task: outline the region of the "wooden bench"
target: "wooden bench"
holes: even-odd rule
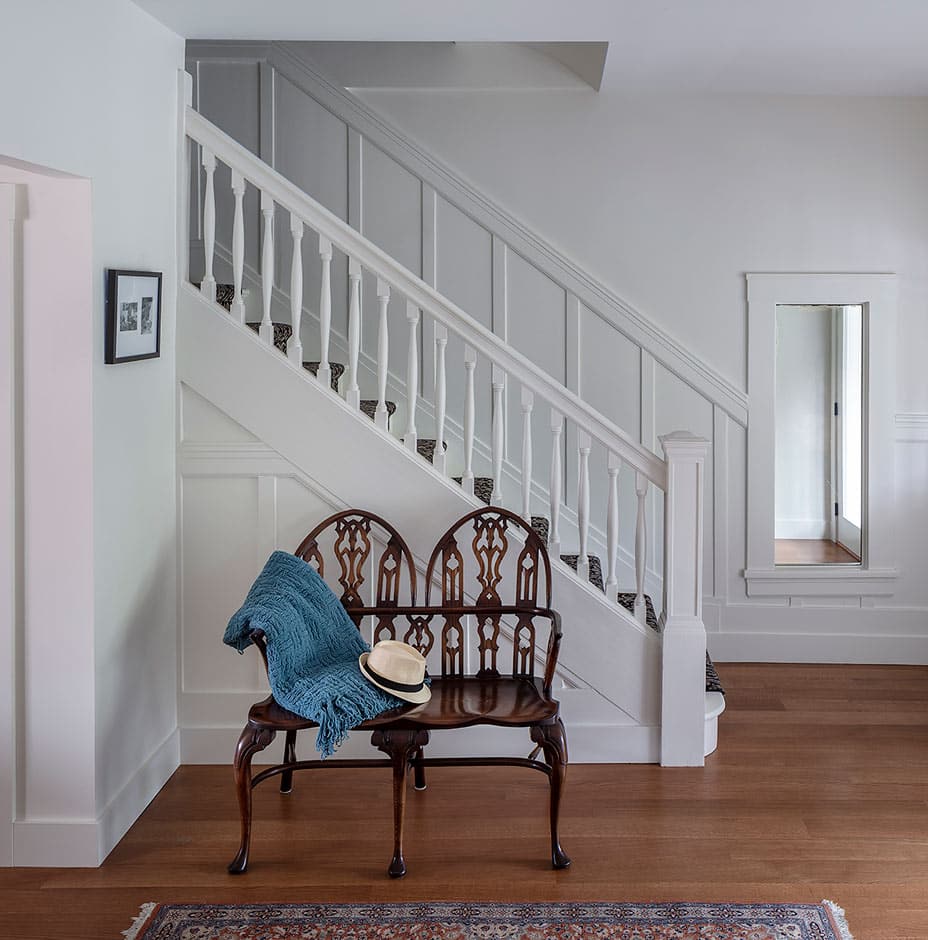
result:
[[[282,794],[291,791],[294,770],[388,765],[393,771],[394,849],[388,872],[391,877],[404,876],[403,831],[407,773],[412,768],[416,789],[424,789],[427,766],[520,766],[543,772],[549,777],[551,858],[554,869],[568,868],[570,859],[559,844],[558,817],[568,758],[565,731],[552,690],[561,636],[560,616],[550,607],[551,569],[545,546],[539,536],[514,513],[496,507],[472,511],[450,527],[433,550],[427,566],[424,606],[417,606],[416,573],[411,552],[398,532],[385,520],[361,510],[348,510],[331,516],[312,529],[295,553],[325,576],[329,561],[337,561],[342,603],[360,630],[365,618],[373,618],[373,640],[402,639],[427,656],[438,640],[442,673],[431,677],[432,700],[422,705],[399,707],[362,724],[356,730],[372,732],[371,744],[387,755],[387,759],[345,760],[297,760],[296,732],[317,726],[278,705],[272,695],[251,708],[234,757],[234,773],[241,818],[241,845],[228,871],[242,874],[248,863],[252,818],[252,789],[260,783],[279,774]],[[479,725],[527,728],[536,747],[529,757],[425,757],[430,732]],[[286,734],[283,762],[252,774],[252,758],[271,743],[278,731]],[[474,675],[465,675],[466,617],[475,627],[478,667]],[[543,677],[536,677],[537,621],[548,622]],[[501,637],[512,644],[511,663],[498,663]],[[251,634],[267,665],[265,636],[257,631]],[[369,568],[377,583],[365,591],[365,568]],[[500,593],[505,580],[516,582],[504,601]],[[441,601],[432,603],[437,584]],[[373,598],[372,605],[364,604],[365,594]]]

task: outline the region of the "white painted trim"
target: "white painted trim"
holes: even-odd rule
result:
[[[898,443],[928,443],[928,413],[900,413],[895,415],[895,438]]]
[[[791,597],[808,596],[832,597],[849,596],[888,596],[894,593],[898,569],[861,568],[855,565],[797,565],[776,567],[772,569],[746,569],[744,575],[747,585],[748,597],[787,596]]]
[[[18,463],[21,458],[21,445],[17,439],[18,389],[17,372],[18,352],[17,303],[20,279],[16,252],[21,201],[19,197],[20,187],[12,183],[0,182],[0,325],[0,375],[4,379],[0,391],[0,450],[5,456],[0,465],[0,590],[0,658],[4,663],[4,677],[0,684],[0,867],[9,867],[13,861],[13,822],[16,810],[17,750],[16,720],[17,670],[17,613],[20,595],[17,574],[20,563],[19,528],[17,522]]]
[[[928,665],[928,639],[925,635],[889,634],[851,634],[733,631],[709,633],[709,650],[714,661],[718,663],[724,683],[724,663],[750,662],[781,663],[887,664]],[[921,616],[928,620],[928,609],[921,611]]]
[[[704,756],[708,756],[716,750],[718,742],[718,719],[726,707],[725,695],[719,692],[705,692]]]
[[[96,867],[101,863],[99,847],[99,828],[96,819],[29,819],[14,822],[14,864],[18,867]]]
[[[775,519],[775,538],[780,539],[812,539],[821,540],[830,538],[831,526],[831,520],[821,517],[816,519],[809,518],[793,519]]]
[[[101,863],[118,843],[173,774],[180,764],[180,732],[176,727],[142,764],[122,788],[109,802],[98,819],[99,859]]]
[[[714,404],[723,408],[739,425],[747,425],[747,395],[702,362],[684,346],[554,248],[448,168],[386,122],[381,116],[297,55],[287,42],[257,43],[221,43],[193,41],[187,47],[188,63],[203,59],[239,61],[252,58],[265,61],[297,87],[364,136],[494,236],[506,244],[600,318],[649,353],[667,369]]]
[[[161,789],[180,764],[180,734],[175,728],[132,776],[96,819],[18,819],[14,825],[14,865],[22,867],[96,867],[102,862]]]
[[[650,726],[602,723],[567,724],[567,732],[571,763],[656,763],[659,750],[659,727]],[[433,732],[426,752],[429,757],[472,755],[477,756],[525,756],[531,747],[526,730],[480,726],[447,732]],[[181,756],[183,764],[229,764],[241,726],[201,726],[181,729]],[[376,758],[380,756],[371,746],[365,734],[353,733],[330,760]],[[312,731],[306,731],[299,737],[299,753],[311,759],[317,756],[313,750]],[[276,762],[280,741],[275,741],[270,748],[255,759],[255,764]],[[297,784],[308,785],[311,781],[304,776]],[[264,785],[271,787],[275,784],[271,781]]]
[[[747,432],[747,564],[744,572],[749,596],[798,595],[859,596],[887,593],[895,574],[893,530],[895,478],[893,427],[895,384],[888,379],[895,375],[896,335],[896,280],[894,274],[839,274],[766,273],[746,275],[748,296],[748,377],[751,412]],[[865,421],[864,431],[865,451],[863,493],[865,527],[862,565],[849,574],[839,566],[821,566],[802,575],[793,568],[776,568],[774,556],[775,355],[776,309],[778,305],[864,305]]]
[[[713,516],[710,521],[713,527],[713,547],[714,551],[713,564],[713,591],[715,598],[725,600],[728,596],[729,562],[729,418],[722,408],[713,405],[712,467],[713,473]]]

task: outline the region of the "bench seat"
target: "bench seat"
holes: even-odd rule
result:
[[[429,702],[416,706],[403,706],[383,713],[359,726],[357,730],[377,730],[388,726],[398,730],[461,728],[481,724],[509,727],[528,727],[550,721],[558,712],[557,702],[545,696],[540,678],[462,676],[432,678],[432,696]],[[272,696],[250,707],[248,720],[253,726],[278,730],[301,730],[316,727],[316,723],[301,717],[280,706]]]

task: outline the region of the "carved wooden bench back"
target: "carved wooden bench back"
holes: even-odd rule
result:
[[[479,665],[477,676],[499,676],[499,638],[504,618],[513,625],[511,676],[533,677],[535,673],[536,615],[550,619],[551,568],[544,542],[517,514],[494,506],[476,510],[457,521],[439,540],[427,564],[425,607],[416,607],[416,570],[409,547],[393,526],[380,517],[362,510],[347,510],[324,519],[308,534],[295,552],[325,577],[327,556],[338,564],[338,582],[342,587],[341,601],[358,628],[366,615],[374,617],[373,641],[399,638],[428,656],[437,642],[434,626],[440,626],[441,675],[464,676],[465,617],[475,617]],[[364,590],[368,561],[377,586],[370,604],[371,589]],[[371,558],[376,549],[375,541],[386,545],[378,557]],[[399,603],[404,595],[410,597],[409,605]],[[517,551],[513,576],[511,554]],[[467,599],[468,592],[477,597],[472,602]],[[328,537],[333,539],[330,550],[326,544]]]
[[[319,523],[304,539],[294,554],[315,567],[321,576],[325,577],[326,552],[320,545],[320,537],[332,528],[334,540],[331,552],[339,566],[338,581],[343,590],[340,600],[357,626],[365,616],[379,610],[398,608],[404,580],[408,586],[408,596],[412,607],[416,605],[416,570],[410,550],[395,528],[379,516],[360,510],[347,510],[331,516]],[[376,575],[376,590],[372,605],[365,602],[365,572],[368,561],[374,548],[374,538],[386,545],[372,568]],[[391,620],[390,613],[382,613],[380,619]]]
[[[511,675],[534,676],[536,642],[534,615],[549,608],[551,588],[550,562],[544,544],[536,532],[516,514],[504,509],[493,507],[476,510],[457,521],[441,538],[432,553],[426,573],[426,606],[442,607],[444,623],[441,636],[442,674],[447,676],[464,675],[462,617],[475,616],[479,659],[478,677],[500,675],[498,664],[500,625],[507,613],[514,619]],[[518,550],[514,579],[506,576],[507,557],[511,550]],[[468,604],[464,595],[473,577],[478,592],[474,603]],[[436,583],[440,586],[440,602],[431,603]],[[500,594],[507,579],[512,594]],[[513,540],[513,530],[523,539]]]

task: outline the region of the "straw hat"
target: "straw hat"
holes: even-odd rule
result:
[[[371,651],[362,653],[359,658],[359,665],[362,673],[371,683],[398,698],[414,704],[423,704],[431,699],[431,690],[425,683],[426,662],[423,656],[411,646],[402,642],[391,640],[384,640],[375,644]]]

